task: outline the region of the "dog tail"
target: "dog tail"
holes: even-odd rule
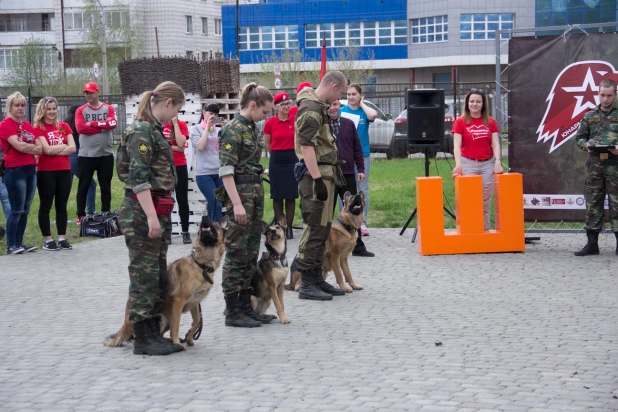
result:
[[[283,289],[290,291],[298,291],[298,290],[300,286],[300,273],[297,268],[296,262],[296,258],[295,257],[290,267],[290,280],[289,284],[285,285]]]

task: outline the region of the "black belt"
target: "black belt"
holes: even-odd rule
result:
[[[602,160],[610,159],[611,160],[618,160],[618,156],[611,153],[610,152],[604,153],[593,152],[589,152],[589,156],[601,159],[601,155],[604,155]],[[607,155],[607,157],[604,156]]]
[[[234,180],[236,184],[251,183],[261,183],[262,181],[262,177],[257,175],[234,175]]]
[[[493,156],[485,159],[474,159],[463,156],[461,156],[469,160],[471,160],[477,162],[485,162],[490,160],[493,159]]]
[[[172,192],[170,191],[151,191],[151,196],[165,196],[170,194]],[[125,190],[125,197],[128,197],[133,198],[135,194],[132,190],[126,189]]]

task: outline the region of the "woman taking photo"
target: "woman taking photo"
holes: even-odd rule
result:
[[[281,92],[274,95],[274,105],[276,114],[265,122],[263,133],[266,150],[271,154],[269,165],[270,191],[270,196],[273,201],[274,221],[284,214],[283,205],[285,200],[285,215],[287,223],[286,238],[293,239],[292,227],[294,218],[295,206],[295,201],[298,197],[298,184],[294,176],[294,167],[298,160],[295,150],[294,134],[295,130],[294,125],[295,118],[288,115],[291,104],[287,93]]]
[[[191,127],[190,136],[191,142],[196,151],[196,182],[201,192],[204,196],[207,202],[207,214],[211,220],[218,222],[222,216],[222,204],[216,200],[214,190],[224,185],[219,176],[219,134],[222,126],[212,121],[219,116],[219,107],[216,103],[204,104],[201,117],[199,122]]]
[[[347,117],[354,120],[357,125],[357,130],[361,145],[363,154],[365,170],[365,179],[358,183],[358,190],[365,192],[366,205],[364,212],[364,220],[361,226],[361,234],[366,237],[369,233],[366,224],[369,209],[370,199],[368,188],[369,184],[371,160],[370,154],[371,154],[368,130],[369,130],[369,124],[373,122],[377,117],[377,112],[364,103],[364,96],[362,93],[362,88],[357,84],[349,84],[347,91],[347,97],[348,105],[341,107],[341,113],[347,113]]]
[[[0,142],[4,159],[5,168],[3,180],[6,186],[11,207],[11,214],[7,218],[7,254],[19,254],[25,251],[36,251],[36,246],[23,245],[23,238],[31,205],[36,189],[36,163],[34,155],[41,155],[43,146],[37,144],[32,125],[28,122],[23,120],[25,116],[26,99],[20,92],[15,92],[8,97],[6,103],[6,110],[7,116],[0,124]]]
[[[56,99],[52,97],[45,97],[38,102],[35,117],[35,135],[42,147],[43,154],[39,156],[37,167],[37,185],[40,201],[38,217],[39,226],[44,239],[43,250],[56,251],[62,249],[69,250],[73,248],[65,238],[67,225],[67,204],[72,186],[71,164],[69,155],[75,152],[76,148],[70,127],[67,123],[58,121],[58,105]],[[51,237],[50,216],[51,204],[55,203],[56,219],[56,226],[58,237],[58,243]]]
[[[466,95],[463,113],[454,123],[452,128],[454,148],[455,167],[452,172],[452,177],[467,175],[481,175],[483,182],[484,218],[484,230],[490,230],[490,202],[493,190],[494,180],[494,174],[504,173],[501,162],[501,146],[498,127],[496,122],[488,113],[488,101],[486,95],[481,91],[473,90]]]
[[[173,200],[170,193],[175,188],[176,174],[171,146],[162,134],[163,124],[169,123],[185,103],[185,95],[177,84],[168,81],[160,84],[152,91],[147,91],[141,95],[135,120],[124,132],[118,149],[116,166],[118,178],[125,184],[125,196],[119,212],[120,224],[129,253],[129,272],[130,282],[128,303],[129,319],[134,329],[134,354],[165,355],[183,350],[182,346],[163,339],[158,333],[159,324],[154,317],[161,309],[162,299],[159,281],[167,272],[167,251],[171,236],[171,214],[173,207]]]
[[[257,265],[262,229],[262,221],[264,209],[264,194],[261,175],[264,167],[260,164],[263,147],[261,136],[255,123],[265,119],[272,109],[273,98],[269,90],[250,82],[242,91],[240,102],[241,111],[222,130],[219,146],[220,160],[219,174],[222,179],[227,196],[225,200],[226,212],[231,218],[225,238],[226,255],[223,267],[222,283],[226,304],[225,326],[257,327],[270,322],[271,318],[264,318],[253,311],[251,304],[251,279]]]
[[[185,122],[174,117],[170,123],[166,124],[163,129],[163,134],[167,141],[171,144],[177,173],[177,185],[175,189],[175,194],[178,205],[178,212],[180,219],[183,244],[192,244],[189,232],[189,212],[190,214],[188,199],[188,173],[187,160],[184,152],[186,141],[189,136],[188,126]]]

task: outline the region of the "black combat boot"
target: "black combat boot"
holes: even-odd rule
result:
[[[357,243],[354,248],[352,252],[353,257],[354,256],[365,257],[374,257],[375,255],[374,253],[370,252],[367,250],[365,245],[363,244],[359,244]]]
[[[579,251],[574,253],[575,256],[599,255],[600,251],[599,252],[598,242],[599,232],[592,230],[587,230],[586,233],[588,240],[587,244]]]
[[[239,299],[242,311],[246,315],[252,319],[260,322],[263,324],[268,324],[274,319],[270,318],[264,317],[255,312],[251,304],[251,295],[252,289],[251,288],[247,289],[244,289],[239,292]]]
[[[324,282],[322,278],[322,268],[315,269],[301,270],[301,285],[299,291],[299,299],[318,300],[322,301],[325,300],[332,300],[332,294],[326,292],[318,285],[317,281],[318,277]],[[346,293],[342,291],[344,295]]]
[[[134,334],[134,345],[133,354],[140,355],[158,356],[167,355],[184,350],[183,346],[174,344],[166,340],[162,341],[157,340],[153,334],[151,323],[151,319],[137,322],[133,324]]]
[[[246,327],[250,328],[254,327],[258,327],[262,325],[261,321],[254,320],[244,313],[242,309],[239,297],[239,293],[235,292],[230,294],[225,295],[226,306],[225,317],[225,326]]]
[[[337,288],[333,286],[329,283],[324,280],[323,275],[323,268],[314,269],[315,273],[316,286],[320,288],[324,292],[328,293],[334,296],[341,296],[347,294],[344,290]]]

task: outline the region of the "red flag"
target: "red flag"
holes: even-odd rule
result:
[[[326,73],[327,54],[326,53],[326,41],[325,34],[324,32],[323,38],[321,54],[321,60],[320,77],[320,81],[322,80]]]

